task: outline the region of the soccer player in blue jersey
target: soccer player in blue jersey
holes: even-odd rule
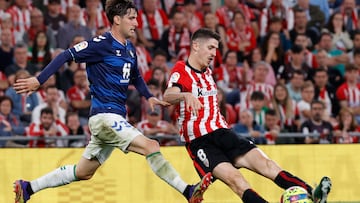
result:
[[[146,156],[147,161],[154,173],[184,195],[190,203],[201,202],[203,194],[211,182],[211,172],[204,176],[198,184],[190,185],[184,182],[170,163],[163,158],[158,142],[147,138],[125,120],[126,112],[125,104],[127,98],[126,94],[129,84],[133,84],[142,95],[148,99],[151,109],[156,105],[169,105],[168,103],[157,99],[150,93],[141,76],[137,67],[137,58],[135,48],[128,39],[134,34],[137,26],[137,9],[131,0],[107,0],[105,11],[112,26],[110,31],[89,41],[84,41],[61,53],[42,71],[38,77],[33,77],[17,80],[13,87],[19,93],[26,93],[30,94],[35,91],[66,62],[73,61],[87,64],[87,73],[90,84],[91,98],[91,109],[89,121],[89,127],[92,133],[91,140],[77,165],[69,165],[63,166],[37,179],[30,181],[16,180],[14,184],[14,190],[16,194],[15,203],[26,203],[34,193],[46,188],[61,186],[76,181],[90,179],[101,164],[105,162],[115,147],[126,153],[130,151]]]

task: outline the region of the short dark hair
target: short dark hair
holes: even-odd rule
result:
[[[354,48],[353,52],[353,56],[360,55],[360,48]]]
[[[267,109],[265,113],[265,115],[277,116],[277,114],[275,110],[270,108],[271,109]]]
[[[208,39],[212,38],[217,40],[218,42],[220,39],[220,35],[217,33],[209,29],[205,28],[201,28],[197,30],[193,33],[193,34],[191,38],[191,41],[194,41],[198,39]]]
[[[259,91],[255,91],[251,94],[250,99],[250,101],[260,101],[265,100],[265,96],[263,92]]]
[[[53,115],[54,114],[52,108],[48,107],[44,107],[46,108],[41,109],[41,111],[40,115],[46,114],[50,114]]]
[[[316,73],[321,72],[325,72],[327,75],[327,71],[324,67],[321,67],[314,69],[314,75],[315,77]]]
[[[105,9],[106,15],[111,25],[112,23],[113,25],[113,20],[114,16],[119,15],[117,16],[123,17],[127,14],[129,9],[134,9],[137,13],[138,11],[135,5],[132,0],[107,0],[106,2]]]
[[[325,108],[325,106],[324,102],[323,102],[320,100],[313,100],[311,103],[311,110],[314,104],[318,104],[322,105],[323,108]]]
[[[297,54],[301,53],[304,49],[301,45],[295,44],[291,47],[291,52]]]

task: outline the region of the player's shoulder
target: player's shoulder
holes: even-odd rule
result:
[[[185,61],[179,61],[175,63],[172,70],[174,72],[184,71],[185,69],[186,64]]]

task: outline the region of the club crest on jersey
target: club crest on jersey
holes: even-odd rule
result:
[[[169,83],[177,83],[180,77],[180,74],[178,72],[174,72],[171,76],[169,81],[171,82]]]
[[[81,42],[75,45],[74,46],[75,51],[78,52],[87,48],[88,46],[88,42],[86,41],[82,41],[84,42]]]

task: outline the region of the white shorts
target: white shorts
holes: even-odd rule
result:
[[[108,158],[111,154],[114,148],[118,148],[127,154],[127,149],[130,144],[137,136],[142,135],[142,133],[130,124],[120,115],[112,113],[101,113],[90,117],[89,122],[89,126],[91,134],[91,139],[88,145],[87,145],[83,154],[83,157],[87,159],[97,158],[102,165]]]

